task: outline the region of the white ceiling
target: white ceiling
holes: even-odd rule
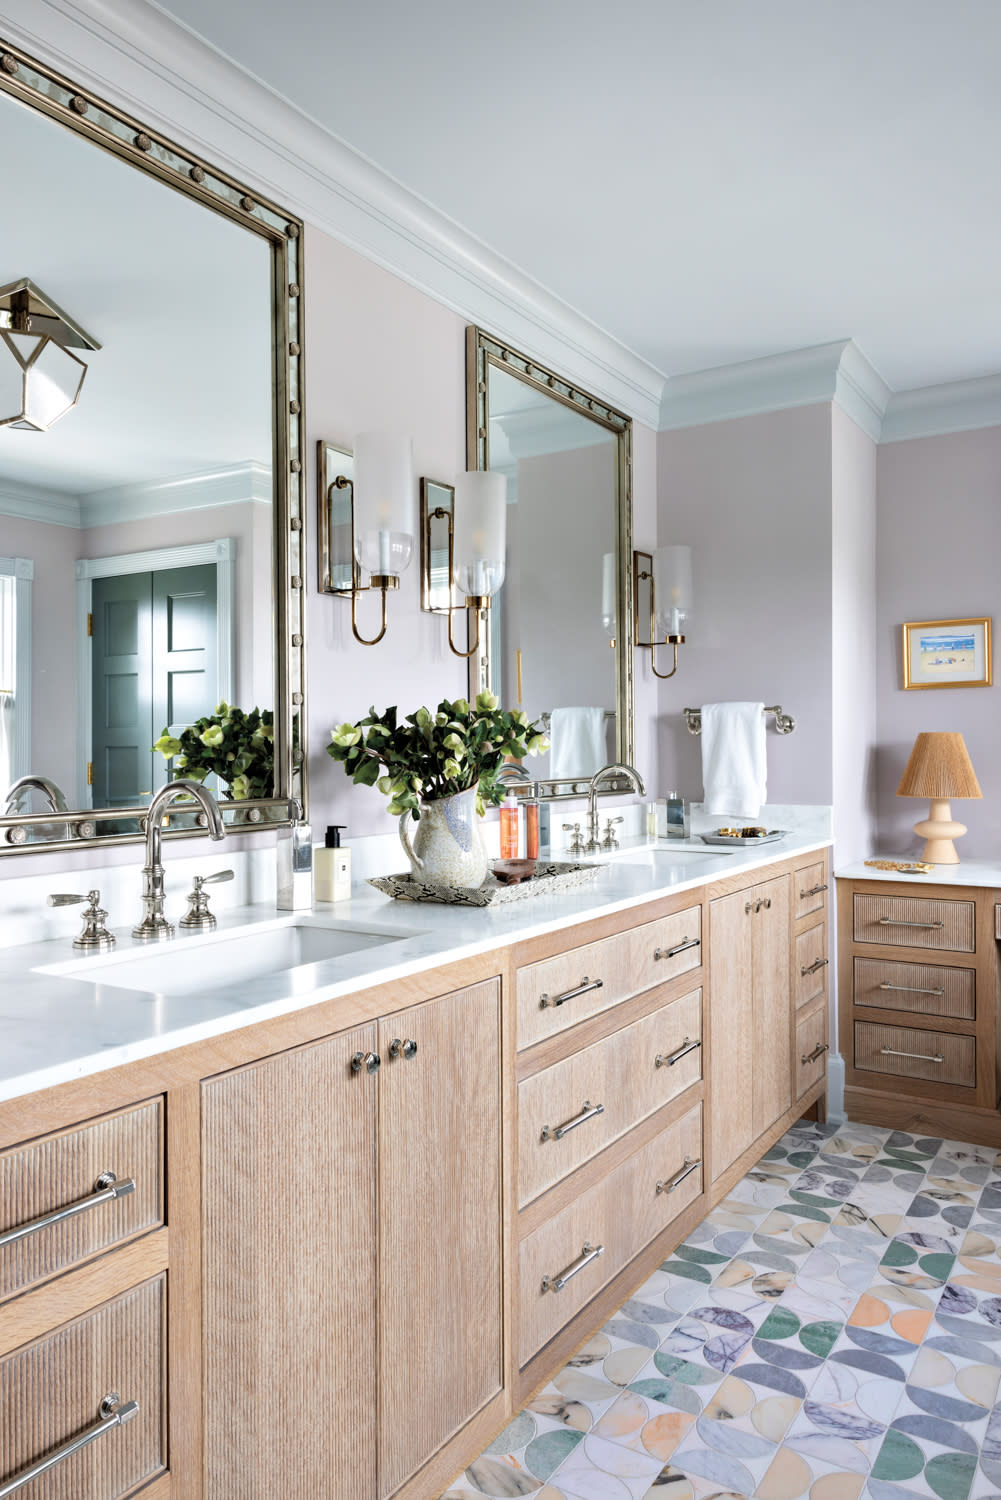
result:
[[[278,18],[272,0],[169,0],[170,13],[669,376],[852,337],[894,391],[1001,371],[1001,5],[995,0],[660,0],[511,0],[489,7],[456,0],[283,1]]]

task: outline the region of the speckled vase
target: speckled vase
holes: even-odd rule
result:
[[[420,805],[420,818],[411,842],[410,829],[415,828],[410,811],[401,816],[399,824],[400,839],[409,860],[414,878],[453,888],[478,888],[487,874],[488,859],[480,831],[480,820],[476,811],[477,788],[473,787],[452,796]]]

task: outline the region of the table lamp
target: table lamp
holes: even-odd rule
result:
[[[955,864],[960,862],[953,840],[966,833],[966,826],[951,819],[950,798],[980,799],[983,795],[960,732],[923,732],[918,735],[897,790],[897,796],[930,798],[929,817],[914,824],[914,833],[927,840],[921,858],[933,864]]]

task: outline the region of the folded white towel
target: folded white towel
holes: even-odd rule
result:
[[[705,810],[711,814],[756,819],[766,798],[766,748],[764,706],[762,702],[728,702],[703,705],[701,711],[702,764]]]
[[[605,711],[599,707],[566,707],[552,710],[550,724],[550,737],[551,745],[550,774],[553,779],[593,776],[606,762]]]

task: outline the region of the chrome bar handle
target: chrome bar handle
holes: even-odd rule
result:
[[[63,1221],[68,1220],[101,1204],[132,1194],[136,1190],[133,1178],[118,1179],[113,1172],[104,1172],[98,1178],[92,1193],[26,1223],[0,1233],[0,1249]]]
[[[800,899],[805,899],[824,892],[828,889],[828,885],[825,881],[805,890],[801,889],[800,894]]]
[[[829,1050],[829,1044],[825,1043],[818,1043],[811,1053],[801,1055],[801,1064],[806,1065],[813,1063],[822,1055]]]
[[[587,1266],[604,1253],[604,1245],[593,1246],[586,1240],[580,1256],[555,1277],[544,1276],[541,1285],[542,1293],[549,1291],[560,1292],[568,1282]]]
[[[701,1038],[693,1041],[686,1035],[682,1044],[676,1051],[670,1054],[658,1054],[655,1059],[655,1067],[659,1068],[663,1066],[673,1066],[684,1057],[702,1046]]]
[[[944,920],[937,920],[930,922],[922,922],[893,919],[880,916],[876,921],[881,925],[890,925],[923,929],[943,929],[945,925]]]
[[[669,959],[683,952],[700,946],[700,938],[688,939],[686,935],[680,944],[670,949],[664,950],[656,948],[653,955],[654,960]]]
[[[827,965],[829,961],[827,958],[818,958],[813,963],[808,966],[801,966],[800,972],[802,977],[815,973],[821,968]]]
[[[551,998],[548,993],[541,994],[539,1002],[540,1008],[544,1009],[548,1007],[556,1008],[583,994],[603,988],[603,981],[599,979],[592,981],[585,975],[578,986]]]
[[[0,1483],[0,1500],[4,1500],[117,1427],[124,1425],[138,1415],[140,1408],[136,1401],[122,1402],[116,1391],[104,1395],[99,1407],[99,1417],[97,1422],[41,1460],[4,1482]]]
[[[687,1154],[680,1170],[671,1178],[664,1181],[657,1181],[656,1188],[656,1194],[666,1193],[670,1194],[693,1172],[697,1170],[702,1164],[702,1159],[698,1158],[693,1161]]]
[[[584,1123],[604,1112],[604,1105],[600,1103],[593,1106],[585,1099],[580,1113],[566,1122],[554,1128],[545,1125],[541,1132],[540,1139],[544,1142],[551,1139],[560,1140],[567,1134],[574,1130]]]
[[[891,1055],[932,1062],[937,1064],[941,1064],[945,1060],[942,1054],[930,1055],[921,1054],[884,1047],[880,1049],[881,1055]]]
[[[945,987],[924,988],[911,986],[895,985],[888,982],[881,982],[878,987],[882,991],[887,991],[915,993],[942,997],[945,993]]]

